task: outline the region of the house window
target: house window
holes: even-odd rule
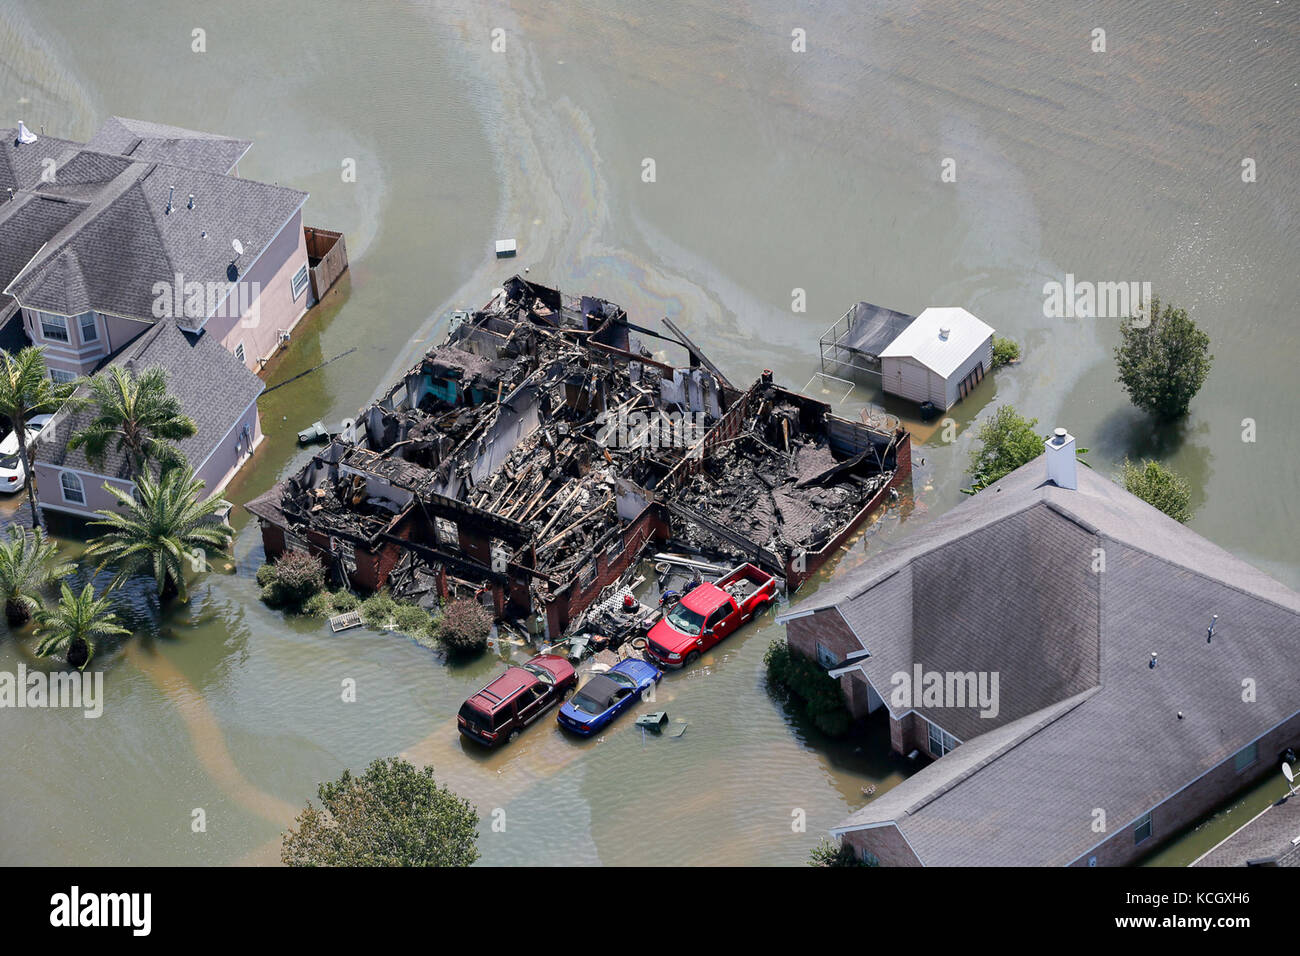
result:
[[[1237,753],[1234,758],[1235,770],[1239,774],[1255,763],[1258,759],[1258,741],[1255,741]]]
[[[85,501],[84,489],[80,477],[71,471],[63,471],[61,475],[61,485],[62,495],[65,502],[84,505]]]
[[[40,318],[43,337],[48,340],[58,341],[66,343],[70,341],[67,320],[64,316],[51,315],[42,313]]]
[[[597,561],[593,558],[586,565],[580,575],[579,582],[580,588],[585,588],[589,586],[596,580],[597,574]]]
[[[1134,830],[1134,837],[1135,845],[1140,844],[1152,836],[1152,824],[1151,813],[1149,812],[1139,819],[1136,824]]]
[[[49,373],[50,380],[58,384],[62,384],[74,381],[77,377],[76,374],[62,369],[50,368]]]
[[[88,344],[97,342],[99,337],[94,312],[82,314],[79,318],[79,323],[81,339],[83,344]]]
[[[237,357],[242,364],[246,364],[244,345],[241,341],[237,345],[234,351],[235,356]]]
[[[929,750],[934,757],[941,757],[955,749],[960,743],[957,739],[932,723],[927,722],[929,726]]]
[[[818,641],[816,647],[817,660],[822,667],[828,670],[838,667],[839,661],[835,654]]]
[[[292,296],[295,301],[302,293],[308,284],[308,267],[305,263],[294,276],[292,280]]]

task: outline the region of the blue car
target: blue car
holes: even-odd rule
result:
[[[607,672],[593,676],[568,700],[563,703],[557,718],[561,727],[581,736],[589,736],[605,728],[620,714],[634,706],[643,692],[661,679],[662,671],[640,659],[628,658],[620,662]]]

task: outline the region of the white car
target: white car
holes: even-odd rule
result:
[[[25,470],[21,460],[16,432],[11,431],[0,444],[0,493],[14,493],[22,490],[25,482]],[[26,425],[26,438],[29,460],[34,452],[34,447],[41,432],[54,416],[48,414],[34,416]]]

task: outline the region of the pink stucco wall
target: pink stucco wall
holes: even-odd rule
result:
[[[204,328],[234,354],[242,342],[246,366],[255,371],[260,369],[262,360],[270,358],[279,348],[279,330],[293,330],[306,311],[310,296],[310,280],[295,300],[292,290],[292,278],[308,261],[300,209],[242,277],[242,282],[260,291],[249,312],[237,319],[230,317],[212,317]]]
[[[232,430],[218,442],[206,462],[192,462],[197,476],[205,482],[205,494],[210,497],[223,489],[263,438],[257,406],[255,401],[244,412]],[[109,478],[84,470],[74,470],[81,481],[86,500],[83,506],[68,501],[64,498],[61,475],[66,469],[39,461],[35,469],[39,498],[41,506],[93,519],[96,510],[120,510],[120,505],[102,486],[107,482],[125,491],[129,491],[131,482]],[[249,436],[243,437],[244,425],[249,426]]]

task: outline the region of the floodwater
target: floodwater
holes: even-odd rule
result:
[[[479,305],[510,271],[621,302],[641,325],[671,315],[740,383],[771,367],[781,382],[801,388],[818,368],[817,336],[859,298],[902,310],[961,304],[1023,344],[1024,362],[997,375],[954,410],[955,441],[936,428],[919,431],[913,494],[865,530],[837,565],[841,572],[958,501],[975,420],[1001,401],[1078,435],[1093,466],[1110,472],[1126,456],[1160,456],[1196,488],[1193,528],[1297,588],[1300,445],[1292,434],[1300,350],[1296,257],[1300,17],[1293,2],[1035,4],[1008,2],[825,3],[795,14],[782,2],[625,4],[602,0],[516,3],[161,3],[88,7],[73,0],[0,0],[0,117],[78,139],[115,113],[254,139],[240,174],[310,190],[306,222],[346,232],[352,270],[267,376],[272,385],[355,347],[356,351],[266,396],[260,408],[268,440],[226,495],[243,503],[297,466],[296,429],[349,416],[441,333],[448,310]],[[67,711],[7,710],[0,717],[0,863],[275,863],[279,834],[321,781],[393,753],[416,758],[479,807],[486,863],[799,864],[827,828],[910,769],[888,755],[882,728],[847,744],[830,743],[786,714],[763,688],[762,653],[780,629],[768,621],[732,637],[692,671],[666,677],[655,706],[690,724],[681,739],[644,738],[628,719],[597,740],[576,743],[542,721],[507,750],[486,756],[461,744],[453,728],[456,706],[501,665],[491,658],[458,667],[399,635],[356,630],[334,637],[319,622],[287,619],[256,601],[260,538],[241,513],[233,567],[198,581],[190,604],[157,616],[142,586],[123,597],[136,636],[102,655],[108,701],[98,720]],[[1214,340],[1215,368],[1184,427],[1158,432],[1129,407],[1112,374],[1116,320],[1044,318],[1042,284],[1069,275],[1088,281],[1151,281],[1158,294],[1187,308]],[[1184,864],[1210,846],[1231,813],[1184,838],[1155,862]],[[31,663],[31,637],[0,634],[0,671]],[[517,237],[519,259],[495,262],[492,239]],[[1091,52],[1093,28],[1105,29],[1107,52]],[[843,403],[850,415],[872,395],[858,391]],[[1257,182],[1241,181],[1244,158],[1255,160]],[[356,680],[357,702],[340,699],[344,680]],[[941,181],[943,160],[955,160],[956,182]],[[807,52],[792,51],[793,30],[805,30]],[[1245,418],[1256,421],[1257,441],[1242,442]],[[207,832],[193,833],[194,810],[203,809]]]

